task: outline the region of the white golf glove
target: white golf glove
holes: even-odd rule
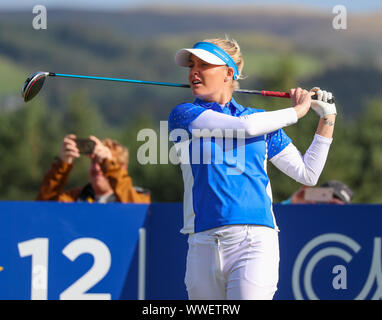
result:
[[[315,87],[310,90],[316,92],[317,98],[317,100],[312,100],[311,107],[320,117],[321,118],[325,116],[330,115],[337,114],[335,103],[328,103],[327,101],[331,99],[332,99],[332,93],[324,90],[322,90],[318,87]]]

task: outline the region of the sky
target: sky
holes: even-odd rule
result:
[[[285,6],[296,5],[311,6],[321,10],[330,10],[337,5],[344,5],[349,13],[363,13],[372,12],[376,10],[382,10],[382,0],[293,0],[267,0],[264,4],[264,0],[233,0],[230,2],[222,0],[194,0],[192,1],[180,0],[94,0],[0,0],[0,10],[31,10],[36,4],[45,5],[47,9],[52,8],[82,9],[99,10],[110,10],[129,9],[139,7],[164,5],[191,6],[196,6],[201,8],[206,4],[209,6],[218,5],[222,8],[231,4],[236,6],[253,5],[270,5],[274,6],[281,5]]]

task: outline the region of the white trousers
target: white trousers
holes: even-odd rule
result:
[[[188,249],[185,282],[190,300],[271,300],[277,290],[279,263],[278,231],[268,227],[256,225],[230,225],[188,235]]]

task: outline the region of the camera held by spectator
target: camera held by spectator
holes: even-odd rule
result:
[[[353,197],[353,193],[351,189],[345,184],[339,181],[331,180],[324,183],[319,187],[311,187],[303,186],[298,190],[288,199],[281,202],[283,204],[315,204],[319,203],[336,204],[350,204]]]

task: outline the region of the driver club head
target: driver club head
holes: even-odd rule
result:
[[[49,74],[49,72],[43,72],[39,71],[41,72],[36,72],[29,76],[26,80],[22,88],[21,93],[22,97],[23,97],[25,102],[27,102],[34,98],[37,95],[41,89],[44,83],[45,79]]]

